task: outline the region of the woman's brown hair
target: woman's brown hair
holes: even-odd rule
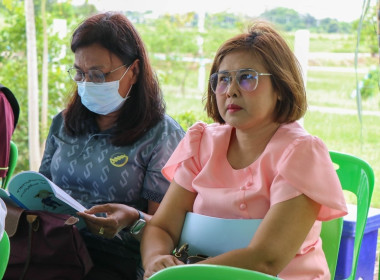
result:
[[[300,64],[284,39],[268,22],[262,21],[257,21],[250,27],[248,32],[236,36],[228,40],[220,46],[216,54],[210,71],[210,75],[218,71],[221,63],[225,56],[234,51],[241,50],[246,50],[250,52],[259,59],[268,72],[272,74],[271,77],[272,86],[278,95],[278,99],[275,110],[275,121],[279,123],[287,123],[295,121],[299,119],[306,113],[307,105],[306,94]],[[209,83],[206,99],[206,103],[205,108],[209,117],[211,117],[214,121],[222,124],[225,123],[218,111],[215,94],[213,92]]]
[[[72,36],[71,45],[71,49],[73,53],[79,48],[88,46],[97,43],[117,56],[125,64],[129,65],[137,59],[139,60],[139,72],[137,82],[133,85],[127,100],[123,105],[121,109],[113,131],[112,142],[114,145],[123,146],[131,144],[144,134],[147,130],[153,126],[162,119],[165,113],[165,105],[158,81],[153,71],[143,42],[137,31],[132,24],[123,14],[114,12],[107,12],[94,15],[86,19],[77,27]],[[64,115],[66,131],[71,135],[81,135],[90,132],[90,128],[86,123],[87,119],[95,118],[96,114],[90,111],[83,105],[76,89],[75,89]]]

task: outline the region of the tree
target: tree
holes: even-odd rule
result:
[[[42,106],[41,115],[41,127],[42,131],[46,131],[48,126],[48,37],[47,30],[46,7],[46,0],[41,0],[41,13],[43,24],[42,23],[43,37],[43,43],[42,66],[42,101],[41,108]],[[44,142],[43,140],[43,145],[41,145],[41,151],[43,150]]]
[[[293,31],[299,29],[303,29],[307,26],[306,25],[299,13],[292,9],[282,7],[278,7],[271,10],[263,12],[260,16],[274,23],[279,26],[280,26],[286,31]],[[311,20],[309,16],[307,19],[310,24]]]
[[[29,164],[31,170],[38,170],[40,163],[40,144],[39,140],[40,136],[39,131],[39,121],[38,78],[37,52],[36,45],[36,33],[35,24],[34,5],[33,0],[25,0],[25,13],[27,48],[27,57],[28,101],[28,122],[29,156]]]
[[[304,29],[306,28],[315,32],[340,33],[351,33],[351,23],[343,22],[339,22],[338,20],[329,18],[325,18],[319,21],[309,14],[303,15],[299,13],[292,9],[282,7],[278,7],[264,12],[260,16],[276,24],[286,31],[295,31],[299,29]]]
[[[144,42],[149,50],[152,54],[152,62],[156,67],[161,69],[159,76],[160,80],[170,84],[179,85],[183,94],[185,93],[187,78],[192,75],[197,68],[197,64],[191,60],[198,56],[198,47],[196,39],[198,33],[193,25],[195,13],[189,13],[183,16],[175,15],[165,15],[158,18],[152,23],[146,22],[142,25],[136,25],[141,34]],[[187,57],[190,61],[184,61]]]
[[[19,122],[12,139],[17,145],[19,149],[18,170],[33,169],[29,164],[29,159],[33,160],[30,155],[29,140],[29,130],[36,130],[30,127],[28,119],[32,118],[27,109],[29,105],[28,94],[28,81],[26,41],[27,39],[25,5],[24,1],[2,0],[0,4],[0,39],[2,43],[0,49],[0,81],[12,90],[19,102],[21,110]],[[47,115],[48,121],[65,107],[68,93],[72,90],[73,84],[66,71],[73,63],[73,56],[72,52],[62,53],[64,49],[69,49],[70,33],[61,38],[52,29],[54,19],[66,19],[68,30],[73,30],[80,20],[97,10],[93,5],[84,4],[80,6],[72,6],[70,0],[64,2],[56,0],[46,0],[46,13],[43,19],[46,19],[48,40],[48,54],[47,58],[48,64],[48,96]],[[34,0],[35,41],[37,72],[32,80],[37,83],[38,105],[35,111],[39,112],[42,108],[39,85],[42,84],[42,71],[43,43],[42,4],[42,0]],[[40,126],[38,143],[40,147],[47,135],[47,129]],[[40,152],[35,163],[39,163]]]
[[[378,7],[375,5],[371,7],[370,8],[368,12],[365,16],[363,20],[360,32],[360,44],[367,49],[367,51],[374,55],[379,52],[379,44],[377,36],[377,18],[376,16],[378,11]],[[353,22],[353,30],[356,32],[359,27],[359,23],[359,19]]]
[[[337,20],[336,19],[326,18],[322,20],[321,21],[322,26],[324,26],[324,30],[328,33],[337,33],[339,30],[339,25]]]

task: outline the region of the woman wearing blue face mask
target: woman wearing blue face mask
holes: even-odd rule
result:
[[[69,71],[70,74],[77,83],[78,87],[78,93],[81,98],[81,103],[91,111],[98,114],[105,115],[109,114],[120,109],[124,102],[128,97],[128,95],[132,86],[130,88],[123,98],[119,91],[120,82],[127,73],[132,64],[131,63],[125,71],[120,80],[113,81],[109,82],[105,82],[103,78],[101,78],[101,81],[95,82],[97,81],[85,82],[85,73],[75,68],[71,68]],[[109,72],[113,72],[122,68],[124,68],[128,65],[122,65]],[[97,76],[100,77],[104,77],[104,74],[99,72]],[[104,92],[108,92],[110,94],[104,94]],[[100,71],[99,69],[94,71]],[[94,80],[94,78],[90,79]]]
[[[47,140],[40,171],[87,208],[86,213],[79,213],[86,221],[87,227],[81,232],[94,263],[94,267],[85,279],[138,279],[141,270],[138,235],[157,209],[170,183],[160,174],[163,165],[184,135],[184,131],[175,121],[165,114],[165,107],[159,86],[148,59],[142,40],[133,26],[126,17],[118,13],[104,13],[90,17],[80,24],[72,35],[71,48],[75,56],[74,64],[67,72],[77,85],[66,108],[53,119]]]

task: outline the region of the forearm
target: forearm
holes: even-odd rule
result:
[[[215,257],[210,258],[206,260],[199,262],[199,264],[210,264],[223,265],[242,268],[257,271],[268,274],[273,275],[278,275],[285,266],[287,262],[283,262],[282,258],[274,256],[267,256],[264,251],[259,252],[256,250],[249,248],[244,248],[231,251]]]
[[[279,274],[294,257],[301,247],[316,220],[320,205],[304,195],[301,195],[295,198],[273,205],[261,223],[250,243],[246,248],[234,250],[209,259],[203,262],[206,263],[233,266],[263,272],[267,274],[275,275]],[[287,215],[282,214],[287,212]]]
[[[152,263],[154,258],[161,255],[170,255],[175,246],[175,242],[172,238],[167,232],[160,228],[156,226],[150,225],[149,224],[145,227],[141,242],[140,248],[142,259],[144,269],[147,265]]]

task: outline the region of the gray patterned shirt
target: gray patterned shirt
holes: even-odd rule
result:
[[[178,144],[185,134],[180,125],[167,115],[163,119],[150,129],[137,141],[131,145],[121,147],[113,146],[110,142],[112,130],[99,131],[95,121],[91,120],[88,124],[92,126],[94,132],[77,137],[66,135],[62,113],[59,113],[53,120],[46,143],[44,154],[39,172],[46,176],[63,189],[70,195],[87,208],[100,204],[109,203],[123,203],[143,211],[147,211],[148,200],[160,203],[170,183],[160,173],[162,168]],[[123,240],[118,239],[106,240],[101,237],[93,235],[88,232],[81,233],[94,240],[93,242],[86,240],[87,245],[99,247],[101,242],[103,250],[122,256],[130,255],[132,249],[132,255],[138,254],[138,246],[133,239],[126,234],[121,234]],[[121,241],[125,246],[120,246]]]

